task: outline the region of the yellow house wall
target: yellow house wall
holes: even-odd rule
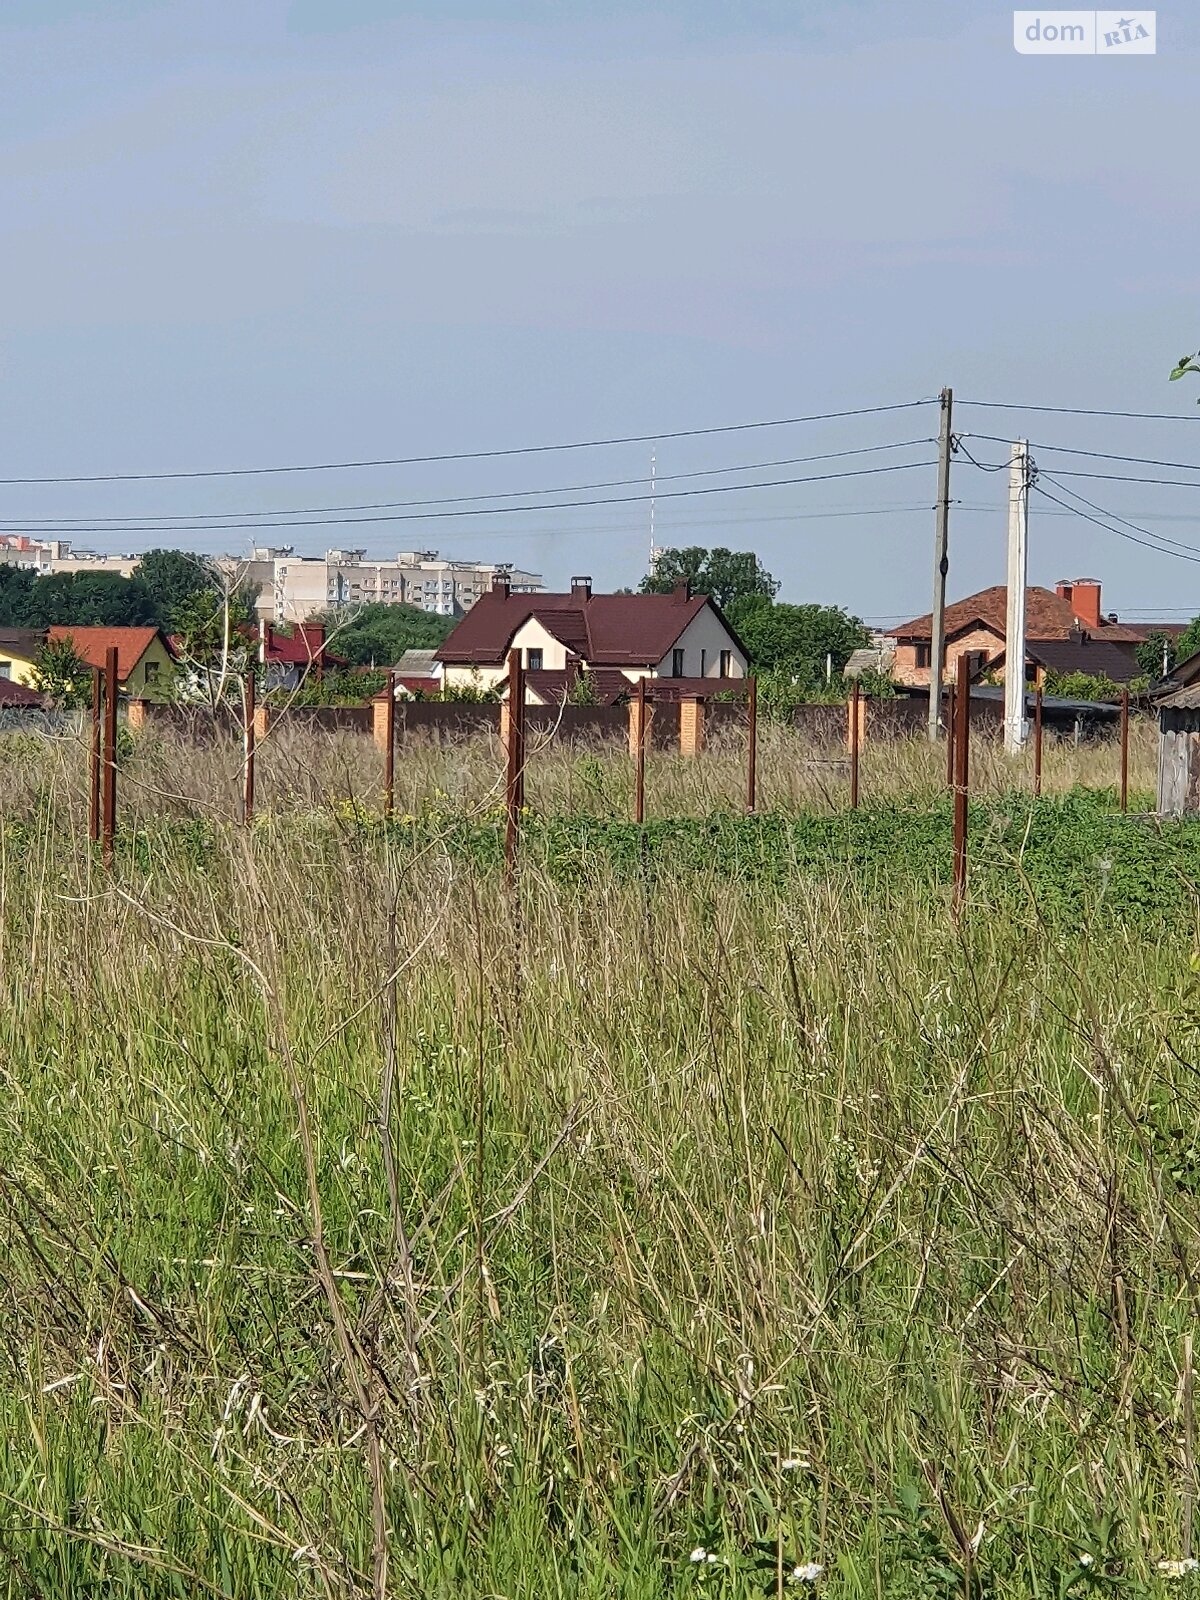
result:
[[[34,669],[34,662],[18,655],[14,654],[3,646],[0,646],[0,662],[10,662],[10,669],[5,675],[10,681],[32,687],[32,677]]]

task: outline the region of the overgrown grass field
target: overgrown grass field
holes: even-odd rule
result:
[[[997,762],[972,818],[970,897],[957,921],[949,914],[949,815],[928,754],[899,750],[860,814],[782,786],[798,752],[767,752],[775,803],[758,819],[737,816],[737,764],[659,762],[659,799],[644,837],[623,820],[627,763],[546,753],[514,892],[504,889],[487,754],[428,751],[423,786],[401,762],[402,821],[378,821],[376,769],[280,747],[254,830],[230,822],[233,769],[150,744],[125,753],[126,828],[109,874],[80,838],[83,768],[70,748],[0,750],[11,798],[0,836],[0,1424],[0,1592],[16,1596],[630,1597],[1151,1595],[1195,1589],[1193,1340],[1200,1297],[1200,1000],[1196,972],[1200,832],[1115,814],[1112,793],[1073,789],[1072,752],[1036,806]]]

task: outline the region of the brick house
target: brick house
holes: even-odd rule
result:
[[[1093,579],[1060,580],[1053,592],[1040,586],[1026,589],[1026,680],[1040,685],[1048,673],[1082,672],[1092,676],[1104,675],[1118,682],[1126,682],[1142,672],[1135,655],[1154,625],[1120,623],[1115,614],[1102,615],[1100,581]],[[954,681],[959,656],[969,654],[976,670],[1003,677],[1007,616],[1007,586],[996,585],[949,605],[945,613],[945,682]],[[927,613],[894,629],[895,651],[891,676],[903,686],[929,688],[933,617]]]

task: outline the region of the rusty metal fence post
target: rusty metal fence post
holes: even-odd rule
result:
[[[384,734],[385,744],[384,815],[388,821],[392,820],[394,809],[395,741],[395,700],[396,676],[394,671],[389,671],[386,676],[385,692],[387,696]]]
[[[955,702],[955,766],[953,844],[953,873],[954,879],[953,904],[955,915],[960,911],[965,896],[967,879],[967,832],[969,773],[970,702],[970,670],[968,658],[965,651],[958,657]]]
[[[1034,719],[1034,770],[1033,791],[1035,797],[1040,796],[1042,789],[1043,741],[1043,690],[1040,684],[1035,688]]]
[[[244,761],[243,788],[243,826],[250,827],[253,822],[255,795],[256,721],[256,683],[254,670],[252,666],[246,672],[243,684]]]
[[[747,788],[747,811],[752,814],[756,811],[757,797],[757,675],[750,675],[748,679],[748,759]]]
[[[513,649],[508,656],[508,723],[506,787],[505,878],[510,887],[515,878],[521,812],[524,801],[525,677],[520,650]]]
[[[644,676],[638,678],[636,694],[635,775],[635,821],[639,826],[644,823],[645,793],[646,719],[647,712],[646,689],[646,681]]]
[[[849,703],[850,789],[850,809],[857,809],[859,801],[860,708],[860,686],[857,678],[853,681]]]
[[[94,669],[93,674],[89,749],[89,841],[94,844],[99,842],[101,829],[101,768],[103,695],[102,676],[98,669]]]
[[[1124,814],[1128,809],[1129,720],[1129,692],[1127,688],[1122,690],[1120,708],[1120,809]]]
[[[953,789],[955,778],[955,723],[956,701],[954,684],[946,687],[946,786]],[[931,694],[934,689],[931,683]]]
[[[102,797],[102,858],[107,867],[113,863],[117,797],[116,765],[118,682],[118,661],[117,648],[111,645],[106,652],[104,706]]]

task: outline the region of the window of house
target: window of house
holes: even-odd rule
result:
[[[147,684],[155,683],[158,680],[160,663],[153,661],[146,661],[144,668],[144,679]]]
[[[672,676],[678,678],[684,677],[684,650],[681,648],[675,648],[672,653]]]
[[[543,650],[540,648],[529,648],[526,652],[526,662],[527,670],[532,671],[540,671],[543,667]]]
[[[719,675],[723,678],[728,677],[732,675],[732,653],[728,650],[722,650],[719,656]]]
[[[703,677],[706,675],[706,663],[707,651],[701,648],[700,657],[700,676]]]
[[[931,644],[917,643],[915,647],[915,664],[917,668],[928,668],[931,664]]]
[[[12,675],[12,662],[8,660],[0,660],[0,679],[10,679]]]

